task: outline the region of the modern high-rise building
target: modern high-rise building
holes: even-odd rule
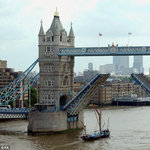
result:
[[[0,68],[7,68],[7,61],[1,60],[0,61]]]
[[[88,63],[88,69],[89,71],[93,71],[93,63],[89,62],[91,63]]]
[[[138,71],[138,73],[144,73],[143,62],[143,56],[134,56],[133,68],[137,69]]]
[[[115,66],[115,67],[116,70],[120,70],[120,67],[124,67],[129,68],[129,56],[113,56],[113,63]]]

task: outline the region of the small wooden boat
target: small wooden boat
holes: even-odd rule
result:
[[[85,134],[80,137],[84,140],[92,140],[101,138],[105,138],[110,136],[110,132],[107,126],[107,129],[103,130],[100,129],[102,129],[101,126],[101,111],[100,109],[100,113],[94,105],[93,106],[97,113],[99,117],[99,131],[94,131],[94,133],[92,134],[87,134],[86,131],[86,127],[82,122],[83,129],[84,127]],[[108,120],[108,127],[109,125],[109,118]]]

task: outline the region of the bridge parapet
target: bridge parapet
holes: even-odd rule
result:
[[[61,56],[107,56],[124,55],[150,55],[150,46],[131,46],[127,47],[129,46],[118,47],[118,45],[114,46],[107,45],[109,46],[107,47],[86,47],[70,48],[59,48],[59,52],[58,55]]]

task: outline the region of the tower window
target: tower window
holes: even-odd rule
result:
[[[45,91],[44,95],[44,99],[47,100],[47,93]]]
[[[45,81],[44,84],[45,88],[48,84],[47,81]]]
[[[54,66],[51,66],[51,71],[54,72]]]
[[[47,66],[44,67],[44,72],[47,72]]]
[[[50,47],[47,47],[47,51],[49,54],[50,50]]]
[[[50,37],[47,37],[47,41],[50,41]]]
[[[52,41],[54,41],[54,36],[52,36]]]
[[[60,41],[62,41],[62,36],[60,36]]]

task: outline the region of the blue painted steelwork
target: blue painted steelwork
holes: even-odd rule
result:
[[[5,96],[0,97],[0,101],[1,100],[6,97],[7,97],[12,94],[13,94],[18,91],[22,88],[26,86],[27,87],[22,93],[17,95],[18,96],[12,97],[10,97],[10,100],[8,100],[2,103],[0,103],[0,105],[6,104],[16,99],[22,95],[32,87],[40,78],[39,77],[39,73],[36,75],[23,85],[15,90],[8,94],[3,95]],[[29,87],[28,85],[32,80],[32,83]]]
[[[91,84],[95,82],[100,76],[100,74],[97,74],[84,88],[72,99],[63,107],[63,110],[67,110],[66,109],[70,104],[76,100],[76,98],[77,98],[85,91],[90,88]],[[85,95],[85,94],[84,93],[84,95]]]
[[[23,81],[23,79],[25,79],[29,73],[30,73],[37,63],[39,59],[37,59],[29,68],[20,75],[12,82],[6,86],[2,89],[1,88],[0,92],[3,91],[10,86],[14,84],[13,83],[19,79],[21,79],[14,87],[14,88],[18,85]],[[14,89],[12,89],[8,92],[10,92]],[[26,72],[27,72],[27,73],[26,74]],[[23,78],[22,78],[22,77],[23,77]]]
[[[88,103],[90,99],[90,98],[95,91],[97,87],[103,84],[109,76],[109,74],[97,74],[81,91],[71,100],[63,107],[64,108],[62,109],[67,111],[69,116],[73,116],[78,114]]]
[[[10,102],[11,101],[15,100],[16,99],[23,94],[36,83],[39,79],[39,74],[38,74],[31,79],[29,80],[25,84],[18,88],[17,87],[27,76],[32,70],[34,68],[38,61],[38,58],[28,69],[19,76],[12,82],[2,89],[0,91],[0,101],[1,101],[0,105],[2,105]],[[22,88],[27,88],[25,89],[24,89],[22,93],[19,93],[19,90]],[[32,80],[32,84],[28,87],[29,82],[31,82]],[[4,93],[5,92],[7,93]]]
[[[119,55],[117,56],[124,55],[122,56],[129,55],[150,55],[150,46],[132,46],[126,47],[128,46],[124,47],[125,46],[121,47],[118,47],[118,45],[114,46],[107,45],[109,46],[107,47],[91,47],[83,48],[85,47],[73,48],[59,48],[59,52],[58,55],[61,56],[115,56]]]
[[[150,97],[150,84],[148,80],[144,75],[145,74],[136,74],[132,73],[131,75],[136,82],[134,83],[139,84],[149,97]]]
[[[33,108],[13,108],[11,109],[6,109],[4,110],[0,109],[0,114],[28,114],[29,111],[33,110]]]

